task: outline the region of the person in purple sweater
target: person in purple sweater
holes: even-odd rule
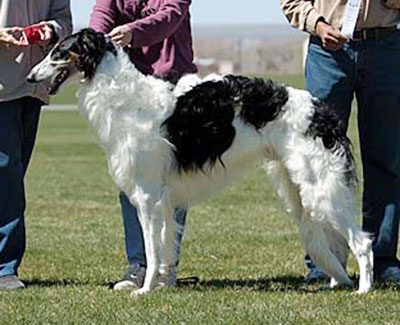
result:
[[[193,51],[189,8],[192,0],[97,0],[90,18],[90,27],[95,30],[109,35],[112,40],[124,47],[131,60],[142,73],[158,77],[174,83],[184,74],[195,73],[197,69],[193,62]],[[142,286],[146,269],[146,263],[142,230],[140,225],[136,208],[130,204],[129,199],[121,192],[120,197],[125,233],[125,243],[129,267],[122,279],[114,285],[114,290],[129,289],[134,289]],[[168,278],[162,280],[165,285],[176,285],[176,269],[179,259],[181,236],[179,234],[175,268],[172,269]],[[175,213],[175,219],[182,229],[185,223],[187,210],[177,209]]]

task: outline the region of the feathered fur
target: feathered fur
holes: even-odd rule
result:
[[[343,267],[346,262],[349,248],[354,253],[360,268],[359,293],[370,290],[372,283],[372,259],[371,240],[360,229],[355,220],[358,213],[357,204],[352,185],[355,173],[348,139],[335,116],[307,92],[264,80],[234,76],[211,76],[204,79],[192,75],[181,78],[176,86],[150,76],[144,76],[136,69],[122,49],[111,44],[113,51],[104,46],[96,55],[92,54],[94,41],[78,44],[86,39],[95,39],[104,37],[90,30],[85,30],[66,40],[80,50],[76,54],[90,62],[87,74],[81,60],[77,65],[72,57],[68,64],[60,65],[53,58],[64,44],[57,45],[46,59],[32,70],[29,79],[37,82],[57,74],[66,69],[80,71],[90,78],[81,85],[79,93],[79,108],[105,152],[110,173],[114,181],[138,209],[143,230],[148,265],[144,286],[133,294],[147,293],[157,285],[159,275],[166,274],[172,265],[175,227],[172,216],[174,208],[191,206],[211,196],[256,163],[263,160],[280,196],[298,223],[305,247],[317,265],[332,278],[332,286],[338,283],[353,284]],[[92,75],[93,62],[87,55],[102,56]]]

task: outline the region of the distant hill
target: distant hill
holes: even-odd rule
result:
[[[192,28],[194,38],[205,39],[246,39],[269,40],[280,40],[295,39],[299,40],[304,39],[307,37],[306,33],[300,31],[292,27],[288,24],[264,24],[250,25],[225,24],[221,25],[193,25]],[[76,26],[75,31],[85,28],[85,26]]]
[[[267,25],[193,25],[193,33],[194,39],[238,39],[271,40],[301,40],[306,38],[307,34],[296,29],[287,24],[281,24],[271,25],[265,24]]]
[[[296,29],[287,24],[281,24],[277,25],[193,25],[194,46],[194,50],[198,65],[203,73],[216,71],[225,73],[224,69],[230,64],[234,73],[261,74],[266,74],[270,73],[279,74],[298,74],[303,72],[303,62],[302,47],[303,41],[307,38],[307,34]],[[201,66],[202,63],[210,65],[205,67]]]
[[[302,47],[303,41],[307,38],[307,34],[296,29],[287,24],[244,24],[246,25],[234,24],[202,25],[197,24],[192,26],[194,42],[194,51],[197,59],[203,59],[202,62],[213,62],[212,67],[206,72],[221,72],[221,66],[230,65],[234,73],[264,74],[267,73],[297,74],[302,73],[303,69]]]

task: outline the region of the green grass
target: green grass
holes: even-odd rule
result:
[[[265,77],[270,78],[274,80],[275,81],[290,85],[291,86],[303,89],[305,84],[305,81],[303,76],[301,75],[281,75],[277,74],[279,75],[274,75],[262,76]]]
[[[380,286],[370,294],[360,297],[354,294],[354,290],[328,291],[318,286],[302,289],[301,284],[305,270],[303,264],[303,251],[294,222],[284,212],[264,172],[259,168],[251,171],[239,182],[211,200],[191,209],[188,218],[179,276],[200,276],[201,282],[196,287],[186,286],[156,292],[133,300],[127,292],[112,292],[109,285],[121,276],[126,267],[122,224],[118,202],[118,192],[108,175],[103,155],[77,112],[47,112],[42,113],[38,142],[27,177],[27,251],[19,274],[28,287],[25,291],[0,293],[0,324],[207,324],[399,324],[399,286]],[[352,258],[348,269],[351,274],[358,273]]]
[[[66,85],[66,86],[62,88],[60,92],[58,94],[51,98],[51,104],[55,104],[70,105],[76,104],[77,100],[76,98],[76,94],[78,86],[74,85]]]

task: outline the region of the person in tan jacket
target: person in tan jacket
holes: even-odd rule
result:
[[[400,21],[400,0],[361,0],[353,22],[355,26],[347,38],[342,31],[350,20],[346,14],[346,7],[349,1],[341,0],[280,0],[281,8],[289,21],[293,26],[310,34],[305,72],[306,88],[311,94],[328,103],[341,119],[345,128],[347,127],[354,95],[357,100],[357,111],[361,154],[364,180],[363,197],[363,229],[373,236],[374,264],[374,272],[377,279],[393,281],[400,281],[400,264],[396,257],[397,252],[400,209],[400,37],[396,26]],[[310,270],[306,282],[326,278],[324,274],[314,266],[311,260],[306,255],[306,263]],[[342,256],[342,263],[346,264],[346,257]]]
[[[21,262],[25,249],[25,230],[24,215],[25,205],[24,178],[33,148],[35,140],[41,106],[49,100],[46,85],[34,85],[26,83],[26,77],[34,65],[44,58],[50,48],[57,40],[71,33],[72,29],[70,6],[69,0],[0,0],[0,290],[10,290],[24,288],[24,284],[18,279],[18,268]],[[36,37],[34,42],[26,36],[29,31],[24,32],[24,28],[35,24]]]

